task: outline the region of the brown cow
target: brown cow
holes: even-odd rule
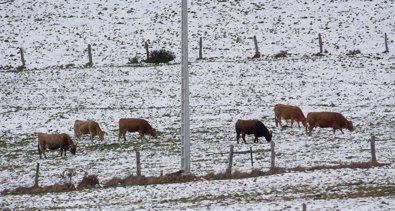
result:
[[[283,118],[286,120],[291,120],[291,127],[293,126],[293,122],[296,121],[297,122],[299,127],[300,127],[300,121],[305,128],[307,134],[307,128],[306,119],[302,111],[299,107],[290,105],[278,104],[276,104],[274,108],[275,115],[275,119],[276,127],[278,127],[278,125],[282,126],[281,122],[281,118]]]
[[[349,129],[347,130],[353,131],[354,129],[352,122],[347,120],[342,114],[335,112],[309,112],[307,116],[307,120],[309,127],[309,131],[308,135],[311,136],[311,135],[313,128],[317,127],[326,128],[333,128],[333,132],[335,135],[335,130],[338,129],[344,134],[345,133],[341,130],[344,128]]]
[[[104,138],[105,132],[102,131],[98,123],[92,120],[82,121],[84,120],[75,120],[74,127],[74,134],[78,139],[84,134],[90,134],[91,141],[97,135],[98,135],[100,140],[104,140]]]
[[[144,135],[149,133],[153,138],[157,138],[156,130],[149,124],[146,120],[137,118],[121,118],[119,121],[119,129],[118,140],[120,140],[121,136],[123,136],[125,141],[126,141],[126,137],[125,136],[126,132],[139,132],[140,138],[142,142],[144,138]]]
[[[76,146],[73,142],[69,135],[64,133],[59,134],[55,134],[39,133],[38,136],[38,150],[40,158],[41,159],[42,158],[41,154],[44,154],[44,157],[47,158],[45,152],[47,149],[51,150],[55,150],[60,148],[60,155],[63,156],[63,150],[64,152],[64,156],[66,156],[66,151],[69,150],[74,156],[76,152]]]
[[[247,135],[254,134],[255,137],[254,142],[254,143],[258,143],[258,138],[264,136],[268,143],[269,142],[270,142],[272,138],[272,131],[269,131],[261,121],[257,120],[243,120],[239,119],[236,123],[235,127],[237,135],[237,144],[239,144],[240,133],[241,135],[242,133],[242,138],[245,144],[247,144],[247,143],[245,139],[245,134],[249,134]]]

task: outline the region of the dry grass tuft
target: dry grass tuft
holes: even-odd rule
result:
[[[97,176],[95,175],[90,175],[86,176],[86,174],[81,181],[79,183],[77,187],[79,189],[83,189],[92,188],[99,184],[99,181]]]
[[[12,194],[10,195],[27,194],[38,194],[51,192],[55,193],[62,192],[67,192],[71,191],[76,190],[75,186],[71,183],[65,183],[59,184],[61,183],[56,183],[56,184],[48,186],[42,187],[19,187],[13,190],[10,190],[6,189],[0,193],[3,195],[5,195]]]
[[[115,177],[111,179],[104,184],[105,187],[111,187],[121,185],[144,185],[159,184],[180,183],[188,182],[196,180],[198,178],[194,175],[192,174],[184,174],[183,171],[178,171],[176,172],[167,174],[156,177],[152,176],[152,177],[139,176],[131,175],[123,179]]]

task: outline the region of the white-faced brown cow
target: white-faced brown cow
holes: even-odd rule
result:
[[[157,138],[156,130],[149,124],[146,120],[138,118],[121,118],[119,121],[119,130],[118,139],[119,141],[122,135],[124,139],[124,141],[126,141],[126,137],[125,136],[126,132],[138,132],[140,136],[141,141],[143,141],[145,133],[146,134],[150,134],[153,138]]]
[[[244,120],[238,119],[235,126],[237,137],[237,144],[239,144],[240,133],[242,136],[242,138],[245,144],[247,144],[245,137],[246,134],[251,135],[249,134],[254,134],[254,143],[258,143],[258,138],[263,136],[268,141],[266,142],[270,142],[272,138],[272,131],[269,131],[261,121],[257,120]]]
[[[300,127],[300,121],[305,128],[306,133],[307,133],[307,129],[306,118],[300,108],[296,106],[280,104],[276,104],[274,108],[275,115],[275,119],[276,127],[278,127],[278,125],[282,126],[281,122],[281,118],[285,119],[286,120],[291,120],[291,127],[293,126],[293,122],[296,121],[297,122],[299,127]]]
[[[76,146],[68,134],[63,133],[59,134],[55,134],[39,133],[38,136],[38,150],[40,158],[41,159],[42,158],[41,154],[44,154],[44,157],[47,158],[45,152],[47,149],[52,150],[60,149],[60,156],[63,156],[63,150],[64,152],[64,156],[66,156],[66,151],[69,150],[74,156],[76,152]]]
[[[85,120],[87,121],[79,120],[75,120],[74,127],[74,134],[78,139],[84,134],[90,134],[90,139],[93,140],[93,138],[97,135],[98,135],[100,140],[104,140],[104,136],[105,134],[101,129],[98,123],[92,120]]]
[[[313,128],[317,127],[324,128],[333,128],[333,132],[335,135],[335,130],[337,129],[341,131],[344,135],[343,128],[349,129],[347,130],[353,131],[354,129],[352,122],[347,120],[342,114],[335,112],[309,112],[307,116],[307,122],[309,126],[309,131],[308,135],[311,136]]]

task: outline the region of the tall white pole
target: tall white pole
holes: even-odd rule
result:
[[[190,124],[189,101],[189,82],[188,59],[188,11],[187,0],[182,0],[182,36],[181,40],[182,50],[182,57],[181,61],[182,71],[182,107],[181,116],[182,120],[181,131],[181,139],[182,143],[181,156],[181,167],[184,172],[189,173],[190,171]]]

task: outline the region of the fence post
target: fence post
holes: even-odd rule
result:
[[[140,157],[140,153],[137,149],[136,151],[136,162],[137,176],[141,176],[141,168]]]
[[[275,167],[275,153],[274,149],[275,145],[274,141],[271,141],[271,169],[272,171]]]
[[[39,171],[39,163],[37,163],[36,167],[36,171],[35,180],[34,187],[38,187],[38,183]]]
[[[230,145],[229,161],[227,170],[226,171],[227,174],[231,174],[232,170],[233,162],[234,146],[232,145]]]
[[[385,49],[384,53],[389,53],[388,42],[387,33],[385,33]]]
[[[321,54],[323,54],[323,46],[322,37],[320,33],[319,34],[318,40],[319,38],[320,55]]]
[[[148,62],[149,58],[149,49],[148,44],[146,41],[144,45],[145,46],[146,52],[146,59]]]
[[[91,67],[93,65],[92,56],[91,48],[91,44],[88,44],[88,56],[89,62],[87,64],[88,67]]]
[[[251,164],[253,167],[253,156],[252,147],[250,147],[250,152]]]
[[[25,67],[25,60],[24,55],[23,48],[20,47],[20,55],[21,57],[22,67]]]
[[[375,136],[373,135],[371,135],[371,141],[370,139],[371,145],[371,156],[372,156],[371,160],[373,164],[377,164],[376,154],[375,143]]]
[[[259,52],[257,39],[255,35],[254,36],[254,41],[255,49],[256,51],[254,56],[252,57],[255,58],[260,58],[261,54],[260,52]]]
[[[305,203],[303,203],[302,206],[302,211],[306,211],[307,209],[307,207]]]
[[[199,59],[198,57],[199,60],[203,59],[202,54],[202,37],[200,37],[199,46]]]

